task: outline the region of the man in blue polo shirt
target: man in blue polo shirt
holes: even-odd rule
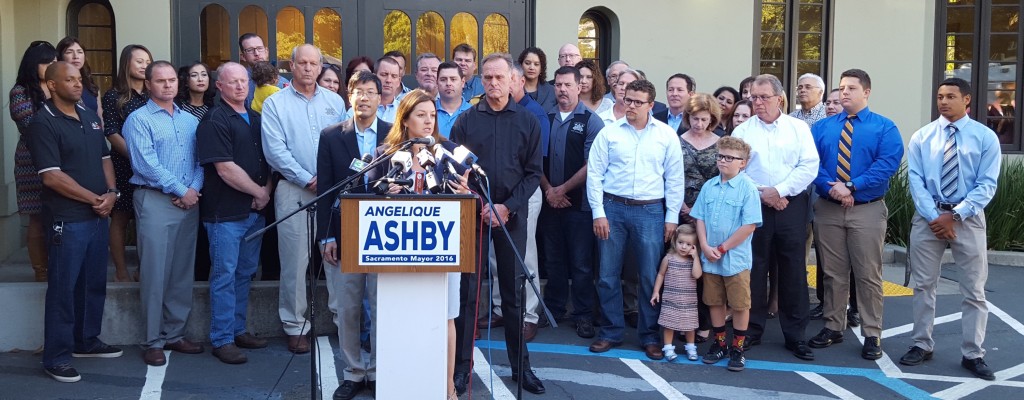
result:
[[[452,62],[444,62],[439,65],[437,69],[437,88],[439,97],[436,103],[437,107],[438,130],[441,136],[448,138],[455,121],[464,111],[468,110],[471,106],[463,97],[463,92],[465,81],[463,73],[459,66]]]

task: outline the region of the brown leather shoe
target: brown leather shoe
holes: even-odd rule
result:
[[[622,344],[621,343],[617,343],[604,339],[599,339],[591,344],[589,348],[589,352],[600,353],[609,351],[612,347],[616,347]]]
[[[149,365],[156,366],[162,366],[166,364],[166,358],[163,352],[163,348],[148,348],[144,353],[144,362]]]
[[[213,349],[212,354],[221,361],[228,364],[241,364],[247,362],[247,357],[235,344],[231,343]]]
[[[204,348],[202,345],[188,341],[188,340],[184,338],[176,342],[165,344],[164,348],[167,350],[175,351],[187,354],[198,354],[203,352]]]
[[[268,343],[266,339],[259,338],[247,332],[240,335],[234,337],[234,341],[237,347],[248,349],[256,349],[263,348],[267,347]]]
[[[310,352],[310,346],[308,338],[304,335],[290,335],[288,345],[288,350],[296,354],[304,354]]]
[[[647,357],[653,360],[660,360],[664,358],[664,354],[662,348],[657,344],[648,344],[644,346],[644,350]]]
[[[503,317],[493,312],[491,312],[488,320],[488,316],[484,316],[477,320],[477,328],[480,329],[495,328],[504,326]]]
[[[526,322],[524,328],[524,338],[526,342],[530,342],[536,337],[538,330],[538,325],[535,323]]]

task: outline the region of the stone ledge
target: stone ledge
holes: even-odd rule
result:
[[[997,265],[1017,267],[1024,267],[1024,252],[1008,251],[1002,251],[988,250],[988,263],[991,265]],[[884,262],[907,263],[907,248],[900,246],[890,244],[886,244],[883,259],[887,259],[892,261],[882,261]],[[941,264],[949,264],[954,262],[951,250],[946,249],[941,260]]]
[[[0,283],[0,304],[4,304],[3,318],[4,324],[0,325],[0,353],[16,349],[33,350],[43,345],[43,314],[46,283],[13,283]],[[139,283],[108,283],[101,339],[110,344],[122,346],[140,344],[144,337],[144,326],[139,297]],[[278,281],[254,281],[251,288],[248,315],[248,330],[259,337],[284,337],[278,314]],[[208,342],[210,318],[208,282],[196,282],[193,293],[193,308],[187,325],[186,336],[191,340]],[[324,282],[320,280],[317,291],[317,333],[321,334],[337,332],[332,321],[333,315],[327,309],[328,293]]]

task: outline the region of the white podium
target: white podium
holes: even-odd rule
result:
[[[447,286],[448,272],[474,272],[476,252],[475,226],[478,202],[475,196],[461,195],[439,195],[433,196],[411,195],[387,197],[364,195],[342,195],[341,200],[341,264],[343,273],[378,273],[376,329],[378,336],[371,341],[376,349],[376,398],[380,400],[445,399],[447,395],[448,330],[447,325],[448,293]]]

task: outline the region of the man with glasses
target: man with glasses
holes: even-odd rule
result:
[[[256,86],[255,82],[252,78],[252,67],[256,62],[268,61],[269,55],[269,49],[265,46],[262,38],[254,33],[245,33],[239,37],[238,42],[240,53],[241,64],[245,65],[249,75],[249,87],[247,96],[245,100],[245,104],[251,104],[253,99]],[[289,82],[279,74],[277,86],[283,89]]]
[[[560,47],[558,53],[558,63],[559,67],[573,67],[582,60],[581,52],[577,46],[571,43],[567,43]],[[547,82],[553,86],[555,82],[555,78]]]
[[[622,72],[630,68],[630,66],[624,61],[618,60],[611,63],[606,69],[605,74],[606,82],[608,86],[608,90],[605,97],[616,102],[615,91],[615,86]]]
[[[825,106],[822,101],[825,87],[823,79],[818,75],[811,73],[801,75],[798,81],[797,92],[797,100],[800,104],[801,108],[790,113],[790,115],[806,122],[809,126],[813,126],[817,122],[825,118],[826,114]]]
[[[679,211],[683,203],[684,172],[681,147],[673,129],[649,116],[657,90],[648,80],[638,80],[628,84],[621,102],[627,107],[626,116],[601,130],[594,141],[588,157],[586,186],[593,217],[593,230],[599,241],[600,259],[597,289],[603,316],[597,339],[589,348],[591,352],[602,353],[622,344],[624,338],[625,322],[621,287],[624,253],[631,247],[638,266],[640,287],[638,298],[651,298],[664,244],[671,236],[677,226]],[[658,360],[664,357],[661,344],[657,307],[646,301],[640,301],[637,330],[641,346],[649,358]]]
[[[807,231],[809,195],[808,187],[817,174],[819,158],[809,126],[799,119],[783,114],[781,109],[783,89],[781,82],[774,76],[765,74],[756,77],[750,91],[756,115],[733,131],[733,136],[742,139],[751,145],[752,151],[746,173],[758,185],[762,206],[763,225],[755,230],[753,238],[754,261],[751,276],[752,307],[746,345],[760,345],[768,312],[768,271],[770,263],[777,262],[779,293],[779,319],[785,339],[785,347],[797,357],[806,360],[814,360],[814,354],[805,341],[805,331],[808,320],[808,296],[806,275],[805,250]]]

